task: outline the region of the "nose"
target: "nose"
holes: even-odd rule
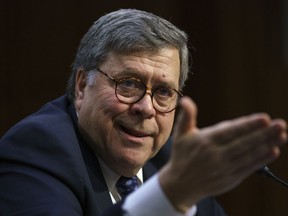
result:
[[[154,109],[151,95],[151,91],[147,90],[146,89],[146,93],[141,100],[132,104],[131,105],[131,111],[135,114],[141,115],[146,118],[150,118],[156,115],[156,110]]]

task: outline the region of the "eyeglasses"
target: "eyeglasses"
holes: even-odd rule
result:
[[[106,73],[97,68],[97,72],[98,71],[110,79],[115,82],[115,94],[118,100],[123,103],[128,104],[132,104],[137,102],[141,100],[149,90],[147,86],[142,82],[138,79],[131,77],[118,78],[118,79],[112,77]],[[163,113],[167,113],[173,111],[177,106],[180,98],[183,96],[182,93],[172,88],[163,86],[159,86],[151,90],[151,95],[153,107],[159,112]]]

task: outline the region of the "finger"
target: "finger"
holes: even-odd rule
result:
[[[184,134],[188,133],[192,133],[198,130],[197,127],[197,107],[195,103],[188,97],[182,97],[180,101],[180,105],[181,109],[179,114],[178,115],[174,126],[173,137],[176,138]]]
[[[245,158],[257,160],[257,157],[261,157],[264,155],[268,155],[275,146],[279,147],[288,141],[287,140],[286,123],[282,120],[276,120],[272,121],[270,126],[243,137],[236,140],[230,144],[225,145],[230,152],[226,153],[234,160],[244,160]]]
[[[252,133],[260,129],[267,128],[271,121],[270,117],[267,114],[261,113],[258,114],[254,114],[242,117],[232,120],[228,120],[217,124],[211,127],[205,128],[204,131],[205,135],[215,142],[216,143],[220,144],[224,144],[247,135]]]

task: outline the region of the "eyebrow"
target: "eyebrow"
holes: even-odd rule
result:
[[[124,69],[126,70],[119,71],[119,72],[115,74],[115,76],[120,78],[123,77],[132,77],[137,78],[141,79],[140,78],[144,76],[142,75],[141,77],[141,71],[138,71],[130,69]]]
[[[139,79],[141,82],[146,83],[143,81],[145,78],[145,76],[141,73],[143,72],[134,69],[128,68],[121,71],[118,72],[120,73],[116,73],[114,78],[118,79],[121,78],[130,78],[128,77]],[[178,83],[175,84],[173,81],[173,80],[166,81],[160,80],[161,81],[157,81],[155,86],[159,86],[168,87],[174,89],[179,89],[179,86],[178,88],[176,87]]]

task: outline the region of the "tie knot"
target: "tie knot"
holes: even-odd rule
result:
[[[129,194],[137,189],[138,185],[137,178],[136,176],[128,177],[121,176],[118,181],[117,180],[116,187],[118,192],[122,198],[123,199]]]

